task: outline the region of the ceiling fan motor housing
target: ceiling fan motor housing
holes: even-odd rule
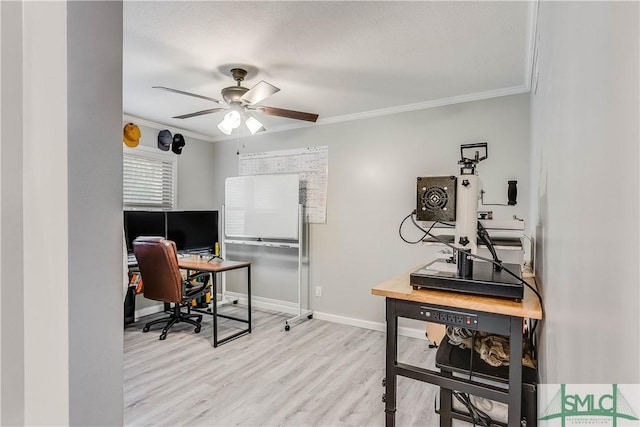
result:
[[[233,86],[222,89],[221,93],[226,103],[230,104],[234,102],[241,103],[241,97],[250,89],[240,86]]]
[[[234,103],[232,102],[242,103],[241,97],[250,89],[241,86],[241,83],[247,75],[247,71],[243,69],[239,68],[234,68],[230,70],[230,72],[233,78],[237,83],[237,86],[232,86],[222,89],[221,93],[225,101],[229,104]]]

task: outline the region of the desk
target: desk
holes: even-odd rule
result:
[[[213,335],[213,346],[215,347],[226,342],[246,334],[251,333],[251,262],[246,262],[228,261],[226,260],[218,262],[208,262],[203,260],[186,258],[178,258],[178,264],[180,268],[200,272],[206,272],[211,274],[212,282],[212,293]],[[238,269],[247,267],[247,320],[226,315],[218,314],[217,308],[216,273]],[[217,321],[218,317],[229,319],[249,324],[247,328],[218,340]]]
[[[434,384],[447,390],[456,390],[508,404],[508,426],[519,427],[520,423],[522,388],[522,322],[524,318],[542,319],[542,311],[539,301],[533,292],[525,286],[524,299],[520,302],[496,298],[475,296],[466,294],[422,289],[414,290],[410,285],[409,276],[411,272],[407,272],[382,283],[372,289],[372,294],[385,297],[386,301],[386,367],[385,390],[385,426],[390,427],[395,426],[397,375]],[[425,313],[434,311],[454,312],[465,317],[470,316],[477,321],[477,326],[472,329],[510,336],[510,345],[509,386],[506,390],[431,370],[397,362],[398,317],[429,321]],[[451,401],[441,400],[441,411],[451,410]],[[441,426],[450,425],[451,420],[441,418]],[[525,279],[531,284],[535,285],[532,279]],[[449,324],[448,320],[435,322]]]

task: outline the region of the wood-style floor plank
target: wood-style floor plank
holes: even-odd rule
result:
[[[289,317],[275,312],[253,310],[253,332],[216,348],[212,348],[212,318],[205,316],[201,333],[195,334],[191,325],[183,324],[175,325],[164,342],[158,339],[162,326],[157,326],[148,333],[141,333],[145,322],[165,315],[149,316],[126,328],[124,339],[124,367],[125,425],[140,426],[384,426],[384,405],[381,400],[384,390],[380,382],[384,376],[385,356],[385,333],[313,319],[292,327],[288,332],[284,332],[284,322]],[[398,426],[437,426],[438,419],[434,411],[435,386],[403,378],[398,378],[398,407],[396,418]],[[399,337],[399,361],[433,368],[435,350],[429,349],[426,340]],[[221,319],[219,326],[220,337],[242,328],[245,324]],[[240,317],[247,309],[237,306],[223,307],[223,311]]]

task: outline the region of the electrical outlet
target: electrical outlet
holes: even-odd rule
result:
[[[321,297],[322,295],[322,287],[320,286],[316,286],[315,291],[315,296],[317,297]]]

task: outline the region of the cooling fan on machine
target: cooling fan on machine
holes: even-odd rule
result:
[[[442,176],[438,177],[417,177],[417,200],[416,219],[419,221],[455,221],[456,210],[455,207],[456,199],[455,195],[456,189],[456,176]]]
[[[240,85],[248,73],[245,69],[235,68],[230,70],[231,75],[236,82],[236,86],[230,86],[222,89],[221,94],[224,101],[209,97],[162,86],[153,86],[153,88],[212,101],[218,104],[227,104],[227,107],[218,107],[172,117],[178,119],[184,119],[218,112],[227,111],[223,120],[218,126],[221,131],[228,135],[243,122],[252,134],[265,130],[263,126],[252,113],[256,112],[268,115],[312,122],[316,122],[318,114],[302,112],[267,106],[257,105],[265,99],[281,90],[268,82],[261,81],[249,89]]]

